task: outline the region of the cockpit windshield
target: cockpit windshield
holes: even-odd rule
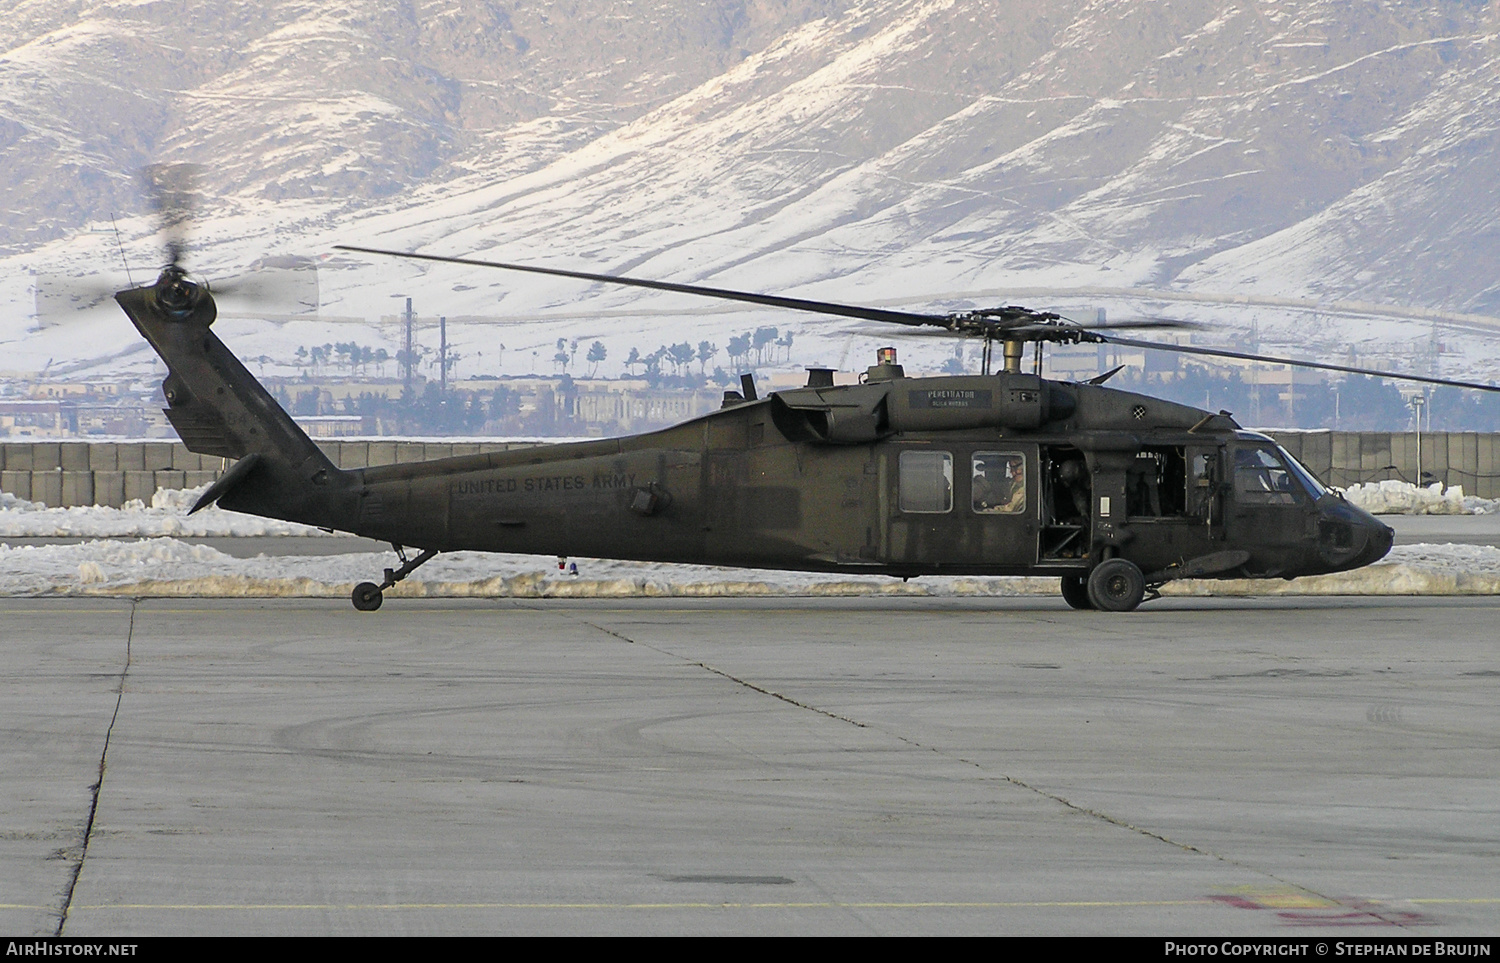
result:
[[[1237,500],[1243,504],[1262,505],[1293,505],[1303,496],[1310,495],[1312,491],[1289,466],[1296,462],[1275,446],[1258,447],[1242,446],[1235,451],[1235,487]]]
[[[1315,501],[1327,493],[1327,489],[1318,481],[1316,477],[1284,449],[1278,446],[1278,450],[1288,468],[1303,485]]]

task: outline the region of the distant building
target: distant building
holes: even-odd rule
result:
[[[555,393],[553,403],[558,405],[558,414],[584,429],[598,428],[630,433],[666,426],[709,412],[721,405],[722,390],[652,389],[637,381],[574,381],[571,392]],[[545,396],[539,391],[538,401]]]
[[[83,381],[39,380],[6,386],[22,395],[0,397],[0,437],[86,438],[91,437],[171,438],[176,436],[159,408],[163,402],[155,385],[148,386],[121,380]]]
[[[0,399],[0,435],[16,438],[31,437],[53,438],[71,436],[75,429],[68,416],[64,414],[64,403],[56,400],[22,399]]]

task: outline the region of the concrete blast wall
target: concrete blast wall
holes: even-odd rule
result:
[[[0,444],[0,490],[54,507],[97,505],[119,507],[132,498],[148,501],[158,488],[191,488],[211,482],[227,467],[220,458],[193,454],[178,442],[29,442]],[[1339,486],[1389,479],[1417,480],[1418,438],[1412,433],[1306,431],[1293,432],[1267,432],[1325,482]],[[1463,486],[1465,493],[1500,499],[1500,433],[1440,432],[1421,435],[1421,468],[1425,481]],[[327,440],[318,444],[336,465],[344,469],[409,462],[534,446],[524,442],[426,442],[389,440],[355,441]]]
[[[54,507],[99,506],[119,507],[131,499],[148,502],[158,488],[193,488],[214,481],[227,466],[222,458],[191,453],[181,443],[161,442],[92,443],[88,442],[40,442],[0,444],[0,490]],[[474,442],[354,441],[319,441],[319,446],[340,468],[354,468],[530,447],[535,443]]]

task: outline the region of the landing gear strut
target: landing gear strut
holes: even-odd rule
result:
[[[371,582],[362,582],[355,586],[352,593],[352,603],[358,611],[374,611],[381,607],[383,600],[383,591],[392,587],[409,576],[412,572],[437,554],[439,550],[431,549],[424,550],[413,559],[408,560],[403,546],[392,542],[392,547],[403,564],[398,570],[385,569],[383,582],[378,585]]]

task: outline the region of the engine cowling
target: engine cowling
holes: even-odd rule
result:
[[[1076,409],[1076,398],[1066,386],[1031,375],[1002,374],[937,378],[897,378],[883,382],[836,387],[802,388],[773,394],[773,419],[783,434],[792,439],[838,444],[865,444],[897,432],[958,430],[984,428],[1036,429],[1046,423],[1069,417]]]

